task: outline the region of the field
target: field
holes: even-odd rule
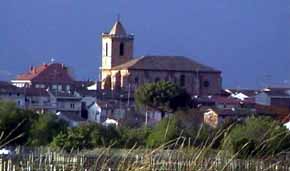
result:
[[[18,148],[14,154],[0,157],[0,171],[102,171],[131,171],[135,170],[146,171],[290,171],[290,163],[285,158],[275,159],[271,158],[265,159],[238,159],[233,156],[231,157],[223,157],[222,152],[212,153],[206,153],[206,149],[185,149],[181,150],[141,149],[130,150],[120,149],[112,149],[108,148],[96,149],[92,151],[87,151],[70,153],[66,153],[59,151],[52,151],[47,148],[28,149]]]

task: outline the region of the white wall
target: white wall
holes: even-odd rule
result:
[[[255,101],[256,103],[261,105],[265,105],[269,106],[271,104],[271,100],[270,97],[265,93],[263,92],[261,93],[257,95],[256,94]]]

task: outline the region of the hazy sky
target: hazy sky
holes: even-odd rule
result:
[[[16,74],[26,71],[30,66],[48,62],[53,58],[73,68],[74,73],[78,79],[96,79],[98,75],[98,69],[101,57],[101,33],[110,30],[116,18],[117,14],[121,14],[121,20],[129,33],[135,33],[135,56],[148,55],[183,55],[214,67],[223,71],[223,87],[245,88],[260,87],[266,84],[282,84],[290,80],[290,0],[162,0],[0,0],[0,80],[14,78]]]

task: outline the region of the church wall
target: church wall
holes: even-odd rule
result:
[[[133,40],[125,39],[114,38],[112,42],[112,66],[116,66],[124,63],[132,59],[133,55]],[[124,45],[124,55],[122,56],[120,56],[120,44],[123,43]]]
[[[220,73],[200,73],[200,93],[203,95],[215,95],[220,93],[221,92],[222,84],[222,79]],[[206,83],[207,82],[209,83]]]
[[[123,83],[123,88],[128,89],[129,83],[132,90],[143,84],[155,82],[159,80],[164,80],[169,81],[178,85],[181,86],[180,78],[184,75],[184,84],[183,88],[185,88],[190,94],[195,95],[204,95],[217,94],[220,92],[221,88],[221,81],[220,74],[218,73],[200,73],[198,74],[194,72],[181,72],[175,71],[177,72],[169,71],[153,71],[136,70],[132,70],[130,71],[129,72],[129,77],[127,73]],[[209,82],[209,86],[204,88],[203,84],[204,80]]]

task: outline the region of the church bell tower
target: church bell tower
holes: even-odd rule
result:
[[[100,69],[101,73],[101,81],[103,82],[111,76],[111,69],[116,66],[124,63],[127,62],[133,58],[133,53],[134,35],[130,34],[127,34],[127,33],[119,19],[118,19],[113,26],[110,32],[108,33],[102,33],[102,64]]]
[[[117,20],[114,25],[110,32],[111,33],[103,33],[102,36],[102,68],[105,69],[110,69],[115,66],[119,65],[128,61],[132,59],[133,57],[133,48],[134,36],[130,34],[127,34],[122,24],[119,20]]]

